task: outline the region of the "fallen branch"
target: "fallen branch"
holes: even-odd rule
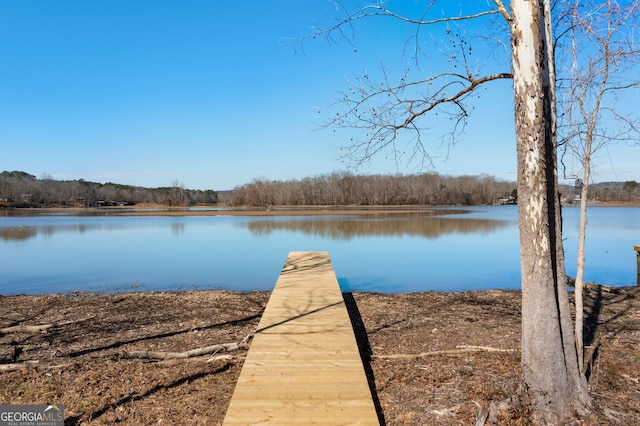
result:
[[[22,370],[30,368],[40,368],[57,369],[67,367],[74,364],[72,362],[68,362],[61,364],[53,364],[54,360],[50,359],[44,360],[29,360],[17,363],[4,364],[0,364],[0,372],[9,372]]]
[[[456,415],[459,410],[461,405],[459,403],[458,405],[448,408],[446,408],[438,410],[433,409],[431,412],[439,416]]]
[[[111,358],[115,356],[125,359],[145,359],[160,360],[183,359],[206,355],[213,355],[205,362],[211,362],[219,360],[229,360],[242,358],[229,355],[216,355],[220,352],[230,352],[236,350],[248,348],[248,343],[253,336],[249,334],[240,342],[220,344],[198,348],[183,352],[132,351],[111,352],[99,354],[98,356],[92,354],[91,358]],[[0,372],[6,372],[17,371],[29,368],[37,368],[41,367],[54,368],[64,367],[71,364],[51,365],[54,360],[67,359],[63,357],[38,360],[29,360],[17,363],[4,364],[0,364]]]
[[[173,359],[181,359],[213,354],[214,355],[220,352],[229,352],[241,349],[248,349],[248,342],[253,335],[248,335],[240,342],[220,344],[198,348],[183,352],[170,352],[148,351],[123,351],[118,354],[123,358],[148,359],[164,360]]]
[[[222,352],[232,351],[240,349],[240,344],[236,343],[230,343],[226,344],[219,344],[195,349],[183,352],[169,352],[147,351],[124,351],[120,353],[123,358],[150,359],[157,359],[161,360],[174,359],[178,359],[194,357]]]
[[[617,294],[622,294],[629,297],[635,297],[635,295],[630,293],[622,288],[615,287],[609,286],[602,284],[598,284],[594,282],[590,282],[586,283],[583,283],[583,289],[595,289],[603,292]],[[567,286],[571,287],[575,287],[575,279],[567,274]]]
[[[36,367],[41,365],[40,361],[36,360],[34,361],[26,361],[18,363],[4,364],[0,364],[0,371],[7,372],[17,371],[25,369],[30,368]]]
[[[33,325],[21,324],[4,328],[0,328],[0,336],[12,333],[25,332],[42,332],[54,327],[63,326],[76,323],[85,321],[91,319],[96,316],[94,315],[80,319],[64,321],[57,321],[45,324]]]
[[[456,348],[464,349],[474,351],[498,352],[514,352],[517,350],[515,349],[505,349],[482,346],[464,345],[458,345],[460,346],[456,346]]]
[[[517,349],[504,349],[481,346],[457,346],[456,349],[442,350],[425,352],[418,354],[400,354],[378,355],[372,355],[372,358],[385,359],[405,359],[418,358],[442,355],[455,355],[467,353],[482,352],[515,352]]]
[[[584,283],[583,286],[586,289],[596,289],[597,291],[601,291],[607,293],[620,294],[624,295],[628,297],[635,297],[635,295],[629,292],[622,288],[613,287],[595,283]]]

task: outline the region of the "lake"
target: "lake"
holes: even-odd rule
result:
[[[64,211],[53,214],[27,214],[0,210],[0,294],[29,294],[80,291],[104,292],[206,289],[272,290],[289,251],[328,251],[343,291],[370,291],[396,293],[423,291],[454,291],[488,289],[520,289],[519,247],[516,206],[456,208],[456,214],[445,214],[452,209],[441,209],[441,215],[426,213],[399,214],[266,217],[219,216],[142,216],[74,215]],[[640,208],[593,207],[588,209],[587,247],[585,280],[610,285],[634,285],[637,279],[635,245],[640,245]],[[571,207],[563,210],[567,274],[575,276],[579,209]]]

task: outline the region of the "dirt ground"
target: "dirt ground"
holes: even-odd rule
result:
[[[255,330],[270,293],[266,292],[195,291],[182,292],[0,296],[0,404],[65,404],[65,424],[182,425],[208,425],[221,424],[241,368],[246,348],[179,359],[144,359],[136,351],[179,352],[224,343],[240,342]],[[520,293],[516,291],[486,291],[482,292],[390,294],[359,293],[345,294],[366,365],[374,381],[374,393],[386,425],[473,425],[480,406],[511,400],[510,408],[499,412],[498,424],[529,424],[526,408],[517,398],[519,385]],[[640,287],[628,287],[609,292],[594,287],[588,291],[587,317],[590,373],[589,381],[597,416],[590,424],[640,424]],[[479,345],[504,351],[478,350]]]

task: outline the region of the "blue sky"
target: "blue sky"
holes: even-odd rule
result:
[[[72,1],[0,0],[0,170],[22,170],[40,177],[46,173],[57,179],[80,179],[155,187],[169,185],[177,179],[189,188],[225,190],[255,179],[295,179],[346,170],[337,147],[358,133],[320,129],[333,103],[354,78],[366,71],[378,75],[382,64],[393,73],[411,59],[401,52],[408,33],[405,27],[383,19],[358,23],[350,43],[344,40],[332,44],[323,39],[305,41],[303,52],[299,44],[292,48],[291,41],[312,33],[312,27],[330,25],[338,14],[334,2],[326,0],[220,1],[135,0]],[[451,175],[487,173],[502,179],[515,180],[516,164],[510,82],[501,82],[483,92],[465,132],[451,148],[438,138],[447,129],[440,123],[429,123],[430,146],[435,168],[417,169],[415,164],[395,163],[380,156],[358,173],[412,173],[430,171]],[[614,146],[596,161],[595,181],[639,179],[640,147]],[[427,61],[420,66],[426,73],[440,63]],[[468,27],[467,32],[488,30],[485,25]],[[363,2],[344,1],[348,8]],[[447,7],[456,8],[456,2],[446,2]],[[503,61],[502,71],[510,70]]]

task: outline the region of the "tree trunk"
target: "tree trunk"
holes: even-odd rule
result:
[[[574,292],[575,296],[575,332],[577,353],[580,371],[583,372],[584,356],[584,304],[583,300],[584,282],[585,253],[586,231],[586,226],[587,220],[586,213],[588,193],[588,188],[590,176],[590,156],[588,153],[584,165],[583,184],[581,189],[580,212],[579,237],[578,238],[577,267]]]
[[[513,0],[512,5],[512,40],[514,91],[518,170],[518,210],[520,237],[522,288],[522,362],[525,390],[529,399],[534,419],[537,423],[557,424],[570,417],[588,414],[590,406],[590,400],[585,382],[579,370],[564,271],[564,257],[562,243],[560,205],[557,178],[555,92],[555,73],[553,61],[549,0],[539,1]]]

